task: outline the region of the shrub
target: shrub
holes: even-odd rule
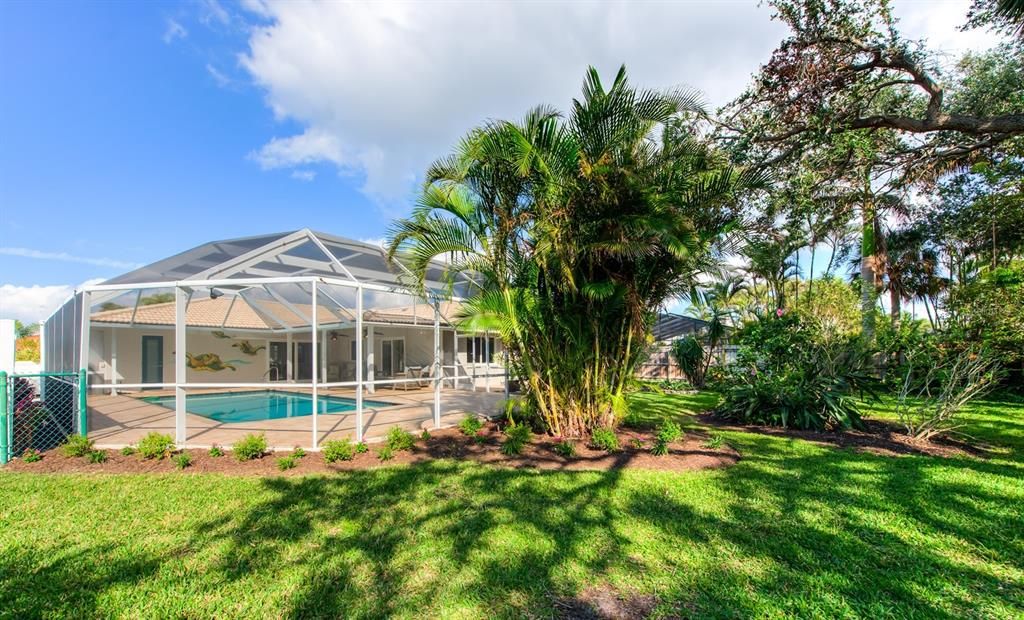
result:
[[[468,414],[460,422],[458,426],[460,431],[467,436],[475,436],[483,426],[483,422],[476,415]]]
[[[369,449],[368,445],[364,442],[360,442],[355,445],[355,452],[359,454],[368,453]]]
[[[210,448],[208,453],[210,457],[218,458],[223,456],[224,452],[222,448],[218,445],[214,445]]]
[[[431,435],[428,429],[423,429],[420,436],[421,441],[427,442],[431,439]]]
[[[84,436],[75,434],[69,435],[61,447],[61,453],[67,457],[80,457],[88,455],[93,450],[93,441]]]
[[[170,435],[151,432],[138,442],[138,451],[143,458],[148,459],[162,459],[168,457],[175,449],[174,439]]]
[[[654,443],[651,449],[652,454],[660,456],[668,454],[669,450],[668,445],[676,441],[682,436],[682,431],[677,423],[670,421],[665,421],[657,430]]]
[[[277,466],[279,470],[283,471],[297,467],[298,458],[293,454],[291,455],[284,456],[277,459]]]
[[[348,438],[337,440],[332,440],[324,442],[321,449],[324,460],[328,463],[332,463],[343,460],[346,461],[351,460],[354,456],[356,449]]]
[[[510,456],[520,454],[523,448],[530,440],[532,436],[532,432],[529,425],[521,422],[507,425],[504,430],[505,439],[501,447],[502,453]]]
[[[723,382],[723,403],[719,411],[728,417],[750,424],[759,424],[817,430],[859,428],[863,427],[856,393],[870,393],[873,383],[871,353],[856,340],[827,331],[810,319],[800,317],[794,313],[763,319],[744,327],[738,338],[741,345],[737,363]]]
[[[192,465],[192,461],[191,456],[187,453],[183,452],[176,455],[172,459],[177,469],[182,470]]]
[[[293,450],[292,456],[298,459],[304,458],[307,454],[302,447],[296,446]]]
[[[644,442],[637,438],[633,438],[630,442],[631,447],[636,450],[641,450],[644,446]]]
[[[42,460],[42,454],[37,450],[29,448],[24,451],[22,455],[23,462],[32,463]]]
[[[572,441],[564,440],[554,445],[554,451],[559,455],[565,458],[574,458],[577,454],[575,445]]]
[[[394,451],[411,450],[415,442],[414,436],[410,433],[401,428],[396,426],[391,428],[387,434],[386,443],[387,447]]]
[[[953,431],[960,426],[957,418],[960,411],[971,401],[989,392],[997,383],[997,363],[993,355],[982,349],[972,347],[964,351],[949,352],[937,357],[928,352],[924,355],[911,355],[905,369],[901,387],[897,395],[896,412],[907,433],[916,439],[926,440],[937,434]],[[918,370],[922,366],[924,370],[918,377]]]
[[[724,436],[719,433],[714,433],[703,445],[710,449],[717,449],[721,448],[724,444]]]
[[[120,452],[123,456],[131,456],[136,453],[136,449],[131,446],[124,446]]]
[[[693,385],[700,387],[704,385],[704,376],[706,367],[705,360],[705,351],[699,340],[695,336],[691,335],[672,341],[670,352],[672,357],[681,371]]]
[[[267,451],[267,444],[265,436],[262,432],[258,434],[249,434],[244,437],[233,445],[233,454],[238,461],[245,461],[262,458]]]
[[[88,459],[90,463],[98,464],[103,463],[107,461],[107,455],[105,451],[101,450],[93,450],[88,453]]]
[[[660,440],[661,439],[656,439],[652,445],[651,449],[651,453],[656,456],[662,456],[668,454],[669,450],[668,443]]]
[[[378,459],[382,461],[386,461],[390,460],[394,458],[394,452],[391,447],[385,445],[379,449],[377,453]]]
[[[618,438],[614,431],[609,428],[597,428],[592,431],[591,436],[591,443],[595,448],[609,452],[616,452],[620,450],[620,446]]]

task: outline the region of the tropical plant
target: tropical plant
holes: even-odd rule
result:
[[[208,452],[209,456],[216,458],[221,457],[225,454],[223,450],[220,446],[216,445],[212,445]]]
[[[73,434],[68,436],[64,443],[61,446],[61,453],[67,457],[80,457],[85,456],[93,450],[93,441],[82,435]]]
[[[577,455],[576,444],[569,440],[564,440],[555,444],[553,448],[556,454],[566,459],[573,458]]]
[[[262,432],[257,434],[247,434],[232,446],[232,451],[237,461],[247,461],[262,458],[266,453],[268,449],[265,435]]]
[[[352,460],[357,450],[348,438],[325,441],[321,446],[321,452],[326,463],[332,463],[344,460]]]
[[[87,455],[89,462],[95,464],[102,464],[108,460],[107,453],[103,450],[91,450]]]
[[[479,432],[483,425],[482,421],[478,416],[471,414],[467,414],[460,422],[458,426],[460,431],[467,436],[474,436]]]
[[[169,434],[162,434],[154,431],[149,433],[140,440],[137,445],[138,451],[144,459],[163,459],[170,455],[175,449],[174,439]]]
[[[294,454],[281,457],[277,458],[277,466],[279,470],[283,471],[291,469],[296,467],[298,463],[298,458]]]
[[[618,452],[620,449],[620,444],[617,436],[614,430],[610,428],[595,428],[591,434],[591,445],[596,448],[608,452]]]
[[[530,427],[522,422],[509,424],[505,427],[504,432],[505,438],[501,446],[501,453],[511,456],[520,454],[525,446],[531,440],[532,434]]]
[[[176,455],[172,459],[177,469],[182,470],[192,465],[192,461],[191,457],[187,452],[183,452]]]
[[[23,461],[27,463],[33,463],[42,460],[42,454],[37,450],[29,448],[24,451],[22,455]]]
[[[415,439],[413,435],[401,428],[396,426],[391,428],[388,433],[386,439],[386,443],[388,447],[395,451],[400,451],[411,450],[415,443]]]
[[[916,439],[926,440],[938,434],[951,432],[961,426],[958,415],[967,404],[989,392],[997,382],[998,363],[990,353],[976,345],[965,350],[948,352],[944,355],[936,356],[933,349],[928,349],[910,357],[897,398],[896,409],[900,421],[909,435]]]
[[[674,340],[671,345],[670,352],[680,370],[695,387],[703,387],[705,374],[705,351],[697,337],[693,335]]]
[[[697,117],[703,113],[695,95],[678,90],[665,93],[633,88],[622,68],[607,88],[593,68],[586,75],[582,95],[566,118],[547,106],[533,109],[521,122],[495,121],[469,132],[453,154],[428,169],[426,186],[411,217],[397,221],[389,234],[388,257],[405,265],[421,287],[440,264],[449,287],[466,298],[459,325],[470,330],[492,329],[501,335],[509,353],[512,369],[523,385],[530,409],[540,416],[547,431],[565,437],[583,437],[593,428],[614,425],[624,408],[624,390],[640,360],[655,309],[670,295],[692,289],[713,248],[737,221],[738,200],[763,180],[733,167],[701,135]]]

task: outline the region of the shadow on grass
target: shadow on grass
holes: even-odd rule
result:
[[[229,487],[224,498],[193,509],[176,539],[159,553],[143,554],[136,540],[85,546],[38,536],[0,554],[0,596],[10,617],[121,615],[327,617],[555,617],[588,607],[569,603],[591,588],[603,588],[620,597],[643,596],[656,602],[655,615],[712,617],[817,616],[1013,617],[1024,611],[1024,492],[1016,463],[919,457],[879,457],[782,438],[730,432],[726,439],[745,454],[740,464],[724,470],[684,474],[645,472],[533,472],[446,461],[298,479],[163,478],[159,489],[146,489],[147,478],[89,478],[97,488],[137,480],[138,519],[168,519],[160,494],[174,492],[186,503],[191,495]],[[59,486],[35,501],[61,501]],[[101,515],[74,513],[75,519],[91,518],[101,528]]]

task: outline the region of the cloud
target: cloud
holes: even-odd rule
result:
[[[280,122],[301,127],[298,132],[274,137],[250,155],[265,169],[300,167],[323,162],[359,179],[362,191],[386,207],[406,209],[418,178],[433,159],[445,155],[468,129],[491,118],[518,118],[532,106],[546,102],[566,111],[579,90],[586,66],[593,64],[609,80],[619,65],[625,62],[635,83],[658,89],[686,85],[702,90],[713,107],[736,97],[786,33],[785,26],[770,19],[770,8],[750,3],[723,2],[633,3],[622,2],[448,3],[317,3],[298,0],[248,0],[242,5],[251,19],[247,48],[238,60],[264,94],[267,105]],[[896,3],[916,34],[955,37],[947,22],[955,16],[962,22],[967,0],[933,11],[931,3]]]
[[[10,318],[17,319],[25,323],[34,322],[45,319],[61,304],[68,299],[77,288],[100,283],[103,279],[91,279],[76,287],[70,285],[34,286],[20,286],[9,284],[0,284],[0,318]]]
[[[240,63],[263,93],[277,120],[300,124],[299,133],[278,135],[250,154],[265,170],[325,163],[360,180],[363,191],[383,204],[405,204],[423,170],[433,159],[445,155],[468,129],[491,118],[516,118],[538,103],[550,103],[567,110],[589,64],[595,64],[609,80],[619,65],[626,62],[636,83],[657,88],[688,84],[701,88],[716,105],[736,95],[783,34],[782,26],[769,20],[769,10],[750,6],[682,3],[463,3],[438,5],[433,3],[373,4],[250,1],[245,6],[258,14]]]
[[[172,18],[168,18],[166,28],[162,38],[165,44],[170,44],[176,39],[185,39],[188,35],[188,31],[179,22]]]
[[[307,182],[313,181],[316,176],[316,172],[311,170],[295,170],[290,174],[291,178],[302,181]]]
[[[223,88],[231,85],[231,79],[225,74],[220,71],[210,63],[207,63],[205,67],[208,74],[212,77],[219,87]]]
[[[231,16],[227,10],[216,0],[203,0],[200,4],[200,21],[204,24],[209,25],[215,22],[224,25],[228,25],[231,21]]]
[[[49,252],[17,247],[0,247],[0,255],[6,255],[45,260],[53,260],[86,264],[95,266],[122,269],[135,269],[142,266],[142,264],[109,258],[99,258],[75,256],[64,252]]]

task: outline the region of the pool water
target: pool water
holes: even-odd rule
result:
[[[186,406],[187,412],[222,422],[246,422],[312,415],[313,409],[312,395],[308,394],[280,391],[265,390],[257,391],[200,394],[187,396]],[[356,411],[356,399],[331,396],[318,396],[317,403],[318,414],[336,414]],[[144,401],[171,409],[175,409],[175,395],[142,398]],[[364,408],[393,406],[393,403],[363,400]]]

